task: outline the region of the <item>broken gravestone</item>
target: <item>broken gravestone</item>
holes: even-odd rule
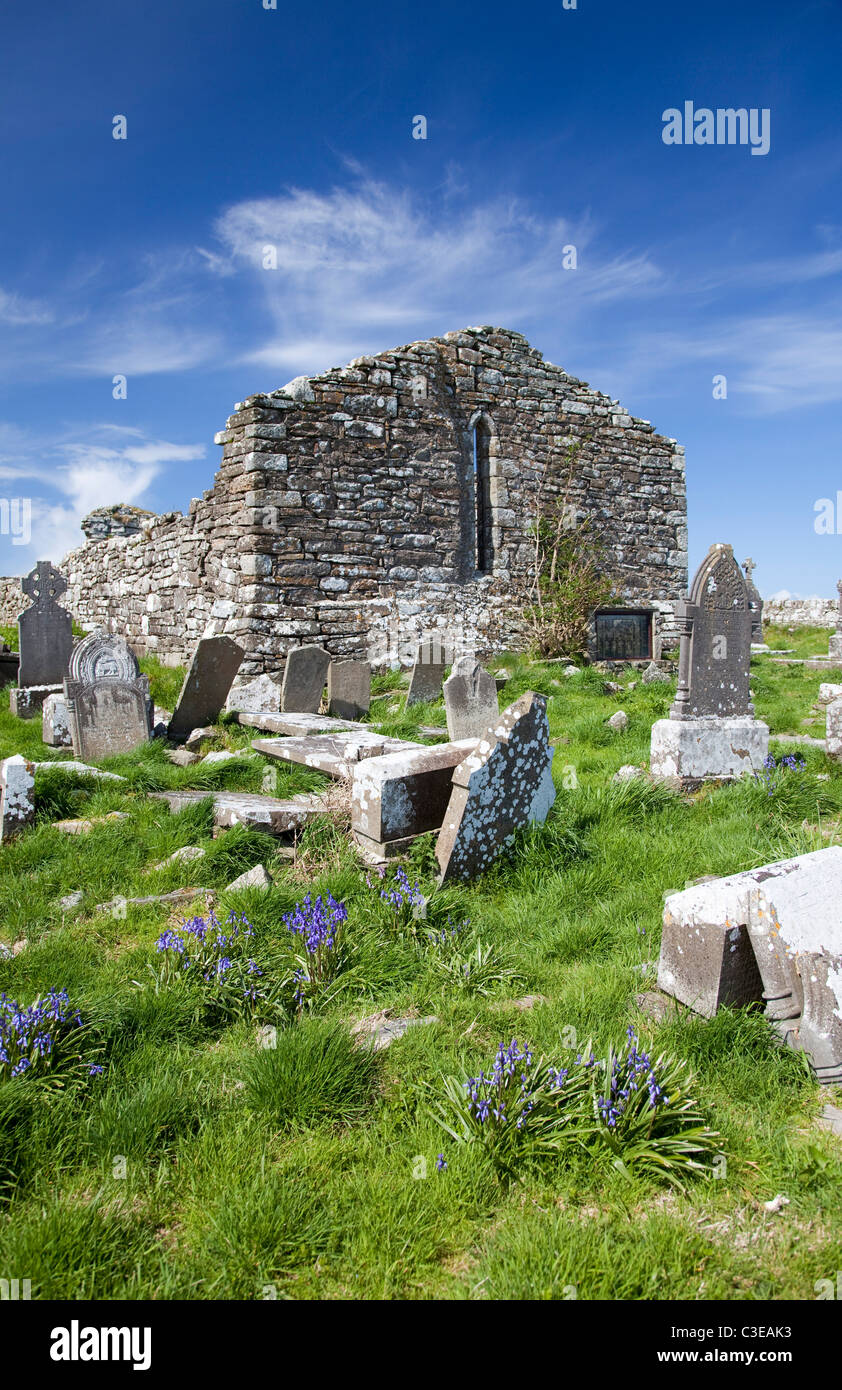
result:
[[[15,836],[34,819],[35,812],[34,795],[34,766],[20,755],[15,755],[0,762],[0,841],[5,841]]]
[[[355,720],[369,711],[371,699],[371,668],[367,661],[349,660],[338,663],[331,661],[327,674],[328,706],[329,714],[347,720]]]
[[[201,638],[197,644],[168,728],[168,738],[179,743],[197,726],[214,724],[224,704],[244,656],[243,649],[229,637],[223,635]]]
[[[407,707],[417,703],[438,700],[441,693],[442,683],[447,665],[446,650],[438,638],[418,643],[406,703]]]
[[[85,638],[72,652],[64,688],[75,755],[86,761],[97,760],[132,750],[149,739],[152,731],[152,705],[147,678],[141,675],[136,658],[123,637],[96,632]]]
[[[318,713],[330,663],[330,655],[318,646],[304,646],[291,649],[287,656],[281,693],[281,707],[283,711]]]
[[[234,682],[226,700],[226,710],[231,711],[258,712],[281,712],[281,685],[267,674],[262,674],[250,680],[241,679]]]
[[[678,604],[676,616],[681,632],[681,644],[678,689],[668,718],[656,721],[651,730],[650,765],[652,778],[676,782],[690,791],[708,780],[730,780],[761,769],[768,753],[769,727],[755,719],[749,688],[749,675],[752,614],[745,579],[728,544],[713,544],[694,577],[689,599]]]
[[[25,594],[32,598],[32,605],[21,613],[18,619],[20,658],[18,681],[21,687],[54,685],[60,683],[66,674],[73,645],[71,614],[56,601],[68,588],[65,577],[47,561],[39,561],[33,570],[20,581]]]
[[[473,657],[460,657],[454,664],[451,675],[444,684],[444,696],[448,734],[451,742],[466,738],[479,738],[488,727],[497,719],[499,712],[496,681]]]
[[[545,820],[555,798],[552,770],[553,749],[550,745],[545,698],[528,691],[486,729],[473,752],[456,767],[452,777],[453,789],[435,851],[441,869],[440,882],[469,879],[487,869],[519,827]]]
[[[692,887],[666,898],[658,987],[708,1018],[721,1006],[764,1002],[767,1016],[788,1045],[807,1053],[818,1080],[830,1084],[842,1083],[842,926],[838,906],[842,892],[842,846],[833,846]]]
[[[413,748],[361,760],[353,767],[351,797],[352,832],[355,840],[370,861],[378,862],[405,849],[410,841],[419,835],[442,826],[451,797],[453,769],[475,748],[476,740],[465,740],[460,742]]]

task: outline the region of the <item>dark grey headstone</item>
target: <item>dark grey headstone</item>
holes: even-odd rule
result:
[[[283,711],[318,713],[330,663],[330,655],[318,646],[303,646],[289,651],[286,661],[281,694],[281,706]]]
[[[452,674],[443,685],[448,734],[451,741],[480,736],[498,717],[499,707],[495,678],[481,667],[472,657],[461,657],[454,663]]]
[[[47,561],[39,561],[33,570],[21,580],[22,590],[33,599],[32,606],[22,612],[18,619],[20,657],[18,683],[21,687],[52,685],[61,682],[66,674],[73,645],[71,614],[56,601],[67,590],[67,580]]]
[[[726,718],[755,715],[749,691],[749,678],[752,617],[745,580],[730,545],[714,544],[694,577],[688,600],[677,605],[676,617],[682,630],[678,690],[670,714],[670,719],[694,719],[707,716]]]
[[[441,694],[442,684],[447,664],[445,648],[437,639],[418,643],[406,704],[409,706],[416,703],[438,700]]]
[[[196,647],[168,728],[168,737],[174,741],[182,741],[194,728],[215,723],[224,705],[233,681],[244,657],[243,649],[228,636],[213,636],[200,639]]]
[[[353,720],[369,710],[371,698],[371,669],[368,661],[350,660],[338,663],[332,661],[329,666],[327,682],[328,688],[328,708],[330,714],[342,719]]]

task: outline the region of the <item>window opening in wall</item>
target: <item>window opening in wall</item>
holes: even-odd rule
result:
[[[473,433],[473,449],[476,543],[476,569],[478,573],[487,574],[493,571],[492,515],[490,485],[490,431],[487,421],[480,417],[475,426]]]

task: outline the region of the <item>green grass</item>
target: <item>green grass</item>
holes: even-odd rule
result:
[[[651,723],[667,712],[674,690],[623,673],[620,694],[605,695],[599,671],[571,676],[512,657],[503,703],[534,687],[547,695],[558,796],[546,825],[525,832],[481,880],[434,893],[430,836],[414,845],[408,867],[430,899],[424,923],[400,923],[363,870],[341,827],[326,817],[307,826],[292,864],[270,838],[239,828],[214,838],[208,801],[175,816],[150,793],[172,787],[259,789],[269,768],[276,795],[323,787],[321,774],[246,756],[208,770],[172,767],[158,742],[107,764],[127,781],[104,784],[46,769],[36,775],[37,823],[0,855],[0,941],[29,941],[18,957],[0,962],[0,989],[26,1003],[48,987],[67,988],[86,1020],[105,1073],[47,1092],[31,1077],[0,1085],[0,1267],[31,1277],[33,1298],[261,1299],[269,1289],[296,1299],[812,1299],[815,1282],[842,1267],[842,1176],[839,1143],[817,1125],[823,1094],[797,1055],[778,1049],[761,1014],[724,1012],[710,1022],[686,1014],[658,1023],[639,1013],[635,995],[654,984],[663,894],[705,874],[723,875],[821,845],[842,811],[842,774],[819,750],[807,748],[805,773],[786,775],[776,794],[750,781],[684,798],[643,782],[611,783],[621,764],[647,762]],[[427,1099],[442,1077],[489,1066],[499,1041],[515,1036],[553,1059],[590,1038],[604,1050],[632,1023],[649,1048],[687,1059],[706,1120],[722,1137],[718,1176],[690,1178],[685,1190],[572,1153],[506,1180],[478,1145],[455,1145],[431,1119]],[[347,903],[351,958],[342,989],[319,1013],[290,1018],[268,1047],[256,1026],[200,1010],[191,991],[148,988],[157,937],[178,916],[165,906],[130,907],[124,917],[94,911],[104,901],[191,886],[213,889],[221,917],[228,911],[224,885],[258,861],[270,868],[276,887],[237,903],[254,925],[254,955],[270,974],[289,969],[295,945],[280,919],[307,892],[330,892]],[[777,732],[824,733],[812,706],[823,675],[755,656],[751,665],[757,713]],[[441,703],[405,709],[398,678],[377,680],[371,716],[391,732],[418,737],[418,724],[444,727]],[[423,931],[456,926],[466,958],[481,944],[499,964],[478,992],[445,968]],[[377,1054],[351,1043],[353,1020],[380,1010],[435,1017]],[[19,752],[43,762],[69,757],[43,747],[38,722],[14,721],[0,692],[0,756]],[[113,809],[129,816],[72,839],[52,828],[57,817],[102,815]],[[171,709],[184,673],[145,662],[157,702]],[[223,717],[215,745],[248,754],[253,733]],[[826,632],[769,634],[806,656],[825,649]],[[177,848],[193,843],[208,851],[200,861],[154,869]],[[619,707],[629,713],[629,730],[615,735],[604,722]],[[63,911],[58,899],[78,888],[85,895],[77,910]],[[762,1205],[779,1193],[791,1204],[772,1217]],[[528,1012],[514,1005],[526,993],[541,998]]]

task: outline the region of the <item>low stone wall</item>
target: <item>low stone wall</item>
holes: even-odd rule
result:
[[[23,593],[19,578],[13,578],[1,577],[0,582],[0,626],[14,626],[21,611],[29,605]]]
[[[764,624],[769,623],[790,627],[817,626],[835,630],[839,605],[836,599],[823,599],[815,597],[807,599],[764,600],[763,613]]]

